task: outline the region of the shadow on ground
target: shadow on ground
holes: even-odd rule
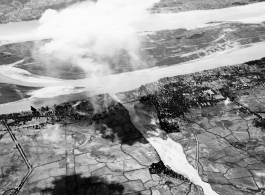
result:
[[[44,189],[34,189],[34,192],[41,192],[42,194],[49,195],[121,195],[125,194],[124,191],[124,186],[118,183],[110,183],[106,181],[106,179],[96,176],[92,176],[88,178],[81,177],[81,175],[77,175],[73,176],[65,176],[59,179],[55,179],[52,184],[53,187],[48,188]],[[140,193],[138,194],[134,194],[136,195],[140,195]]]
[[[131,121],[131,119],[128,111],[122,106],[120,106],[120,108],[111,114],[103,118],[103,117],[99,120],[96,123],[95,128],[102,134],[102,138],[110,140],[114,142],[116,137],[120,140],[121,144],[133,145],[133,144],[137,142],[144,143],[144,144],[148,143],[137,128],[134,125]]]

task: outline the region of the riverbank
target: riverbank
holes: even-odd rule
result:
[[[189,179],[195,184],[200,186],[203,190],[205,195],[217,195],[217,193],[212,190],[211,186],[207,183],[203,182],[199,175],[197,171],[188,161],[181,145],[173,140],[167,136],[165,132],[158,127],[153,124],[151,124],[152,120],[156,120],[150,117],[143,120],[142,116],[138,116],[135,111],[135,103],[128,104],[122,104],[129,112],[132,121],[135,126],[142,134],[155,149],[163,162],[168,166],[174,171],[185,176]],[[156,131],[154,131],[154,126],[156,127]]]
[[[90,89],[85,93],[89,96],[92,96],[100,94],[109,93],[117,93],[132,90],[141,86],[148,83],[154,82],[162,78],[192,73],[224,66],[230,65],[241,64],[250,61],[259,59],[265,56],[264,50],[265,46],[265,43],[258,43],[260,44],[255,44],[250,47],[238,49],[234,49],[229,51],[225,51],[208,58],[187,63],[181,65],[164,67],[160,68],[154,68],[126,73],[96,78],[91,78],[76,80],[61,80],[61,82],[52,82],[55,80],[50,80],[50,82],[40,83],[42,82],[28,82],[28,79],[20,80],[16,80],[8,77],[8,75],[3,76],[0,72],[0,82],[7,83],[22,85],[23,86],[40,87],[61,86],[61,90],[65,88],[65,86],[80,87],[86,87]],[[1,107],[0,114],[5,114],[15,112],[20,112],[24,110],[24,109],[28,110],[30,104],[34,104],[38,99],[28,99],[17,102],[6,104],[2,104]],[[40,97],[37,93],[34,97]],[[75,96],[79,95],[78,94],[72,94]],[[46,95],[42,93],[42,99],[44,95]],[[58,102],[60,99],[58,97]],[[45,100],[48,102],[48,99]]]
[[[265,2],[258,3],[236,7],[232,7],[228,8],[211,10],[197,10],[177,13],[159,14],[152,14],[143,21],[142,22],[133,24],[133,25],[137,30],[138,32],[149,31],[155,31],[175,29],[183,28],[192,29],[201,27],[206,25],[214,25],[215,22],[231,22],[258,23],[265,21],[264,12],[265,14]],[[8,24],[1,24],[0,26],[1,30],[0,35],[0,45],[4,45],[6,44],[26,41],[30,41],[43,39],[50,38],[49,36],[43,37],[39,36],[37,30],[40,25],[36,19],[31,21],[10,23]]]

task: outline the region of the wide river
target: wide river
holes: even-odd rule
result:
[[[33,92],[33,98],[7,104],[0,105],[0,114],[29,110],[30,105],[38,106],[63,102],[75,98],[81,98],[80,93],[91,96],[104,93],[108,93],[113,94],[134,89],[144,84],[156,81],[161,78],[191,73],[222,66],[238,64],[265,57],[265,43],[253,44],[243,48],[235,48],[231,50],[224,51],[208,57],[186,63],[159,68],[154,68],[102,77],[76,80],[64,80],[54,79],[47,77],[41,77],[9,65],[4,66],[0,66],[0,82],[28,86],[43,87],[45,88]],[[153,14],[141,23],[135,24],[139,32],[148,31],[155,31],[168,29],[187,28],[195,28],[206,25],[208,22],[231,21],[236,21],[252,23],[259,23],[265,20],[264,16],[265,12],[265,2],[244,6],[224,9],[204,11],[194,11],[172,14]],[[182,173],[194,182],[202,187],[206,195],[217,195],[207,183],[202,182],[197,172],[188,162],[180,144],[169,140],[163,140],[159,138],[148,139],[149,141],[159,154],[164,163],[173,169],[174,171]],[[37,37],[36,29],[39,25],[37,21],[25,22],[0,25],[0,45],[4,44],[38,39],[50,37]],[[59,98],[51,98],[49,97],[61,95],[66,95]],[[84,87],[86,88],[77,90],[73,87]],[[179,157],[173,160],[172,156]],[[49,98],[48,101],[42,98]]]
[[[154,68],[119,74],[95,78],[89,78],[77,80],[60,80],[44,77],[39,77],[36,75],[32,75],[28,77],[22,76],[18,74],[10,75],[10,71],[2,70],[0,65],[0,82],[15,84],[26,86],[45,87],[44,89],[39,90],[34,93],[34,99],[24,100],[7,104],[0,105],[0,114],[15,112],[19,112],[29,109],[29,105],[36,101],[37,98],[41,98],[50,97],[62,94],[73,93],[79,93],[83,90],[74,90],[74,87],[85,87],[84,91],[88,91],[90,96],[105,93],[115,93],[127,91],[137,88],[145,84],[156,81],[161,78],[191,73],[214,68],[229,65],[234,65],[265,57],[265,42],[257,44],[251,45],[248,47],[235,49],[222,52],[206,58],[193,61],[187,63],[159,68]]]
[[[103,93],[116,93],[131,90],[144,84],[156,81],[161,78],[190,73],[222,66],[238,64],[265,57],[265,43],[252,44],[245,48],[237,48],[223,52],[194,61],[186,63],[160,68],[154,68],[102,77],[96,78],[90,78],[78,80],[62,80],[34,75],[26,71],[10,66],[0,66],[0,82],[5,83],[16,84],[26,86],[45,87],[44,89],[34,92],[34,99],[20,101],[1,105],[0,114],[14,112],[18,112],[29,109],[29,105],[36,101],[37,98],[46,98],[63,94],[80,93],[80,88],[77,92],[73,87],[86,87],[83,91],[89,91],[90,96]],[[155,31],[168,29],[187,28],[194,28],[207,25],[208,22],[231,21],[236,21],[254,23],[259,23],[265,20],[265,2],[243,6],[223,9],[195,11],[191,11],[179,13],[161,14],[152,14],[144,21],[135,25],[139,32],[148,31]],[[28,22],[20,22],[0,25],[0,45],[4,44],[45,38],[38,36],[36,30],[39,25],[38,21],[30,21]]]
[[[260,2],[262,3],[257,3],[243,6],[227,8],[223,9],[191,11],[176,13],[156,14],[152,14],[143,21],[138,23],[133,24],[139,32],[148,31],[156,31],[168,29],[172,29],[185,28],[190,29],[200,27],[205,25],[210,22],[223,22],[236,21],[248,23],[259,23],[265,21],[265,2]],[[0,25],[0,45],[5,44],[11,42],[16,42],[46,38],[50,37],[38,37],[36,30],[40,25],[38,21],[26,21],[28,22],[23,22],[4,24]]]
[[[222,66],[238,64],[265,57],[265,43],[258,44],[254,44],[244,48],[238,48],[218,53],[217,54],[186,63],[160,68],[154,68],[119,74],[96,78],[90,78],[78,80],[61,80],[38,76],[12,66],[0,66],[0,82],[5,83],[16,84],[26,86],[45,87],[44,89],[34,92],[34,99],[20,101],[1,105],[0,114],[14,112],[18,112],[29,109],[29,104],[32,104],[38,98],[47,98],[63,94],[80,93],[80,88],[77,92],[73,87],[87,87],[82,91],[89,91],[90,96],[103,93],[114,93],[126,91],[134,89],[144,84],[156,81],[161,78],[190,73]],[[235,21],[255,23],[259,23],[265,20],[265,2],[243,6],[223,9],[195,11],[191,11],[179,13],[161,14],[152,14],[144,21],[135,25],[139,32],[183,28],[194,28],[206,25],[210,22],[229,21]],[[0,25],[0,45],[12,42],[17,42],[44,38],[38,36],[36,30],[39,25],[38,21],[31,21],[27,22],[20,22]]]

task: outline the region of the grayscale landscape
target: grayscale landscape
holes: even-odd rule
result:
[[[59,0],[3,0],[0,6],[0,194],[7,195],[265,195],[265,190],[265,43],[265,3],[261,0],[196,0]]]

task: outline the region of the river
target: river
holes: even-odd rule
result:
[[[155,149],[159,155],[164,164],[170,167],[174,171],[178,173],[183,175],[195,184],[200,186],[203,190],[205,195],[219,195],[215,192],[214,192],[209,184],[205,182],[203,182],[198,173],[198,172],[188,161],[181,145],[173,140],[167,136],[161,135],[166,133],[157,126],[155,131],[154,128],[147,128],[151,123],[152,119],[151,117],[143,118],[142,116],[138,116],[135,111],[135,103],[125,103],[124,106],[129,112],[132,122],[135,126],[142,134]],[[113,97],[118,101],[120,100],[116,97]]]
[[[12,66],[0,66],[0,82],[27,86],[46,87],[43,89],[33,92],[35,98],[31,98],[7,104],[0,105],[0,114],[4,114],[29,110],[30,105],[39,106],[56,104],[86,96],[93,96],[98,94],[107,93],[115,94],[115,93],[127,91],[137,88],[145,84],[156,81],[161,78],[191,73],[208,69],[229,65],[234,65],[265,57],[265,42],[262,43],[249,45],[243,48],[237,48],[217,53],[217,54],[186,63],[158,68],[154,68],[96,78],[89,78],[77,80],[64,80],[54,79],[47,77],[41,77],[22,70]],[[183,28],[196,28],[205,25],[209,22],[229,21],[256,22],[260,23],[265,20],[264,16],[265,10],[265,2],[245,6],[223,9],[200,11],[192,11],[180,13],[168,14],[153,14],[144,21],[135,25],[139,32]],[[209,185],[201,181],[196,171],[188,163],[182,148],[179,144],[171,141],[155,137],[149,137],[148,140],[158,152],[165,164],[171,167],[174,171],[182,173],[196,183],[203,187],[206,195],[217,194],[211,190]],[[0,45],[17,42],[41,39],[50,37],[38,37],[36,30],[40,23],[36,21],[15,23],[0,25]],[[127,107],[136,126],[142,125],[135,122],[135,116],[132,108]],[[182,167],[177,163],[175,158],[171,157],[175,155],[181,159]],[[75,91],[75,87],[85,87],[83,90],[79,89]],[[54,90],[57,97],[51,98]],[[183,172],[184,168],[190,170],[187,172]],[[139,131],[145,131],[140,126]],[[48,99],[43,99],[46,95]],[[66,94],[71,92],[71,95]]]
[[[205,10],[196,10],[177,13],[156,14],[152,14],[143,21],[133,24],[136,29],[140,32],[147,31],[157,31],[169,29],[173,29],[184,28],[191,29],[201,27],[206,25],[210,22],[224,22],[235,21],[249,23],[259,23],[265,21],[265,2],[258,3],[242,6],[227,8],[223,9]],[[34,21],[19,22],[15,23],[4,24],[0,25],[0,45],[17,42],[34,40],[39,39],[50,38],[48,37],[39,37],[36,30],[40,25],[38,21],[34,20]]]
[[[71,93],[79,93],[83,91],[79,89],[75,92],[74,87],[84,87],[83,92],[87,92],[89,96],[106,93],[115,93],[127,91],[137,88],[145,84],[156,81],[162,78],[191,73],[223,66],[239,64],[249,61],[259,59],[265,56],[265,43],[264,43],[255,44],[242,48],[236,48],[218,53],[212,56],[186,63],[158,68],[154,68],[106,76],[105,77],[89,78],[77,80],[59,80],[40,77],[36,75],[26,77],[23,75],[21,76],[17,73],[11,75],[9,71],[5,72],[0,68],[0,82],[4,83],[8,83],[26,86],[45,87],[44,89],[34,92],[34,99],[28,99],[1,105],[0,114],[15,112],[19,112],[29,109],[29,104],[35,102],[37,98],[45,98],[46,93],[49,98],[55,89],[56,93],[56,96],[65,94],[65,88]]]

